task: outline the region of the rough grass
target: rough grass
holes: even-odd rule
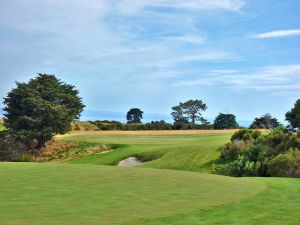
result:
[[[61,162],[78,159],[85,156],[93,154],[101,154],[105,152],[111,151],[111,147],[107,145],[102,145],[86,142],[67,142],[51,141],[49,142],[48,142],[46,147],[41,149],[42,152],[43,153],[36,157],[32,157],[31,161],[38,162]]]
[[[218,149],[221,146],[230,139],[230,135],[235,131],[198,131],[185,131],[190,135],[186,134],[182,135],[182,131],[171,131],[172,135],[167,135],[170,131],[153,131],[152,134],[165,134],[148,136],[148,132],[139,132],[135,131],[131,132],[126,132],[128,135],[120,131],[115,133],[120,135],[107,135],[112,133],[110,132],[77,132],[62,137],[58,137],[59,140],[86,142],[102,144],[117,144],[120,146],[107,154],[100,155],[94,154],[71,161],[71,163],[109,165],[116,165],[120,161],[131,156],[134,156],[143,161],[150,161],[140,166],[142,167],[170,169],[194,171],[200,171],[211,172],[212,165],[219,157],[220,153]],[[191,135],[191,132],[199,133]],[[100,135],[104,133],[106,135]]]
[[[99,130],[97,126],[89,122],[81,121],[73,121],[71,125],[72,126],[72,130],[75,131],[94,131]]]
[[[59,135],[56,137],[73,137],[85,135],[86,136],[90,136],[98,135],[104,136],[102,135],[108,136],[115,135],[136,136],[160,136],[181,135],[203,135],[208,134],[206,135],[213,134],[226,134],[230,135],[234,133],[238,129],[232,129],[230,130],[159,130],[139,131],[113,131],[115,130],[107,131],[75,131],[69,134],[63,135]]]
[[[90,224],[105,225],[114,223],[127,224],[134,224],[159,218],[185,215],[205,209],[211,209],[220,205],[237,203],[246,198],[252,197],[262,192],[266,189],[265,183],[255,179],[247,178],[239,179],[213,175],[189,172],[165,170],[130,168],[108,167],[88,165],[49,164],[17,163],[2,163],[0,173],[1,180],[0,187],[0,224],[44,225],[49,224]]]

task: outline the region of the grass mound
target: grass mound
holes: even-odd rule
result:
[[[221,205],[235,203],[264,191],[266,187],[264,183],[255,179],[243,178],[239,179],[214,175],[189,172],[166,170],[108,167],[88,165],[53,164],[15,163],[1,163],[0,176],[4,182],[0,183],[0,217],[1,224],[36,224],[40,225],[47,224],[100,224],[126,223],[131,224],[163,217],[168,217],[181,214],[185,215],[198,210],[209,209]]]

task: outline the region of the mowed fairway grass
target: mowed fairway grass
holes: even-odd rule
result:
[[[103,154],[95,154],[71,161],[71,163],[107,165],[116,165],[121,160],[133,156],[147,162],[140,167],[194,171],[210,172],[213,163],[218,159],[220,154],[219,147],[230,140],[230,137],[234,131],[203,131],[150,131],[144,132],[140,131],[96,132],[77,132],[57,138],[60,140],[84,142],[119,145],[119,146],[109,153]]]
[[[0,163],[0,224],[7,225],[81,224],[104,225],[114,224],[121,225],[169,225],[252,224],[273,224],[277,225],[288,224],[300,224],[300,179],[278,178],[235,178],[210,174],[212,164],[219,156],[218,148],[230,139],[232,131],[223,132],[183,133],[112,132],[80,132],[56,138],[60,140],[81,141],[103,144],[113,144],[118,146],[113,151],[102,155],[97,154],[89,156],[66,163]],[[126,168],[104,165],[115,165],[120,160],[130,156],[136,156],[149,162],[137,168]]]

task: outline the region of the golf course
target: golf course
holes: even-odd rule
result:
[[[56,137],[56,141],[88,143],[92,146],[109,145],[113,147],[110,151],[100,154],[92,154],[79,158],[61,161],[59,160],[41,163],[26,162],[22,163],[6,162],[1,163],[0,177],[2,181],[0,185],[0,225],[30,224],[35,225],[59,224],[84,224],[107,225],[111,224],[126,225],[150,225],[243,224],[300,224],[299,208],[300,202],[300,180],[291,178],[268,178],[249,177],[237,178],[217,175],[213,174],[213,166],[220,156],[219,147],[230,140],[233,131],[211,131],[142,131],[114,132],[96,131],[76,132]],[[144,163],[132,168],[115,166],[122,160],[130,157],[135,157]]]

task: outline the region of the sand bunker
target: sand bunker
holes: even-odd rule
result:
[[[129,158],[122,160],[118,163],[118,166],[125,167],[132,167],[137,166],[143,164],[143,162],[139,160],[135,157],[129,157]]]

